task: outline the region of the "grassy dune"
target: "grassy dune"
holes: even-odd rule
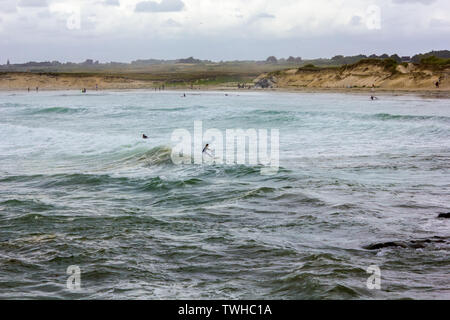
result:
[[[37,70],[30,72],[0,72],[0,89],[7,90],[18,90],[38,87],[42,89],[68,89],[95,88],[96,84],[100,88],[107,89],[130,88],[152,88],[161,86],[186,88],[202,86],[223,86],[235,87],[239,83],[249,83],[261,73],[273,71],[288,66],[249,62],[237,62],[235,63],[211,64],[166,64],[146,66],[134,66],[109,69],[101,68],[97,69],[93,68],[66,70],[59,71]]]

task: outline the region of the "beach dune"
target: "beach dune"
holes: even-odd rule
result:
[[[125,76],[116,75],[98,74],[93,75],[89,74],[69,74],[47,73],[13,72],[9,73],[0,73],[0,90],[24,90],[37,88],[47,90],[55,90],[80,89],[84,88],[89,89],[94,89],[97,87],[100,89],[134,89],[154,87],[156,84],[152,81],[146,81],[131,79]]]
[[[328,89],[371,88],[373,86],[378,89],[387,90],[415,90],[420,91],[427,90],[450,90],[450,68],[444,69],[436,69],[415,65],[411,63],[392,66],[387,66],[382,63],[361,61],[363,62],[352,65],[330,68],[318,68],[313,66],[286,70],[262,74],[254,81],[257,85],[263,83],[275,88],[285,88],[296,89],[305,88]],[[439,82],[439,87],[436,86],[436,82]]]

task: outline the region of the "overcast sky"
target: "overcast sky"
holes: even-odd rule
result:
[[[303,58],[330,57],[338,54],[347,55],[381,53],[408,55],[433,50],[450,49],[450,0],[228,0],[16,0],[0,0],[0,64],[5,63],[8,58],[14,63],[49,60],[72,61],[82,61],[89,58],[103,62],[118,61],[128,62],[137,59],[157,58],[170,59],[192,56],[197,58],[215,60],[244,60],[264,59],[271,54],[278,57],[299,56]]]

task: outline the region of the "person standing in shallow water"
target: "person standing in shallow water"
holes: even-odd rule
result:
[[[372,93],[370,98],[371,100],[375,100],[377,99],[374,95],[375,90],[375,86],[376,85],[372,84],[371,91]]]

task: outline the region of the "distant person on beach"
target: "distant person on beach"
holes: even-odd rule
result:
[[[147,137],[144,133],[142,136],[143,139],[148,139],[148,135]]]
[[[39,88],[37,86],[36,88],[36,92],[38,92]]]
[[[27,91],[28,89],[28,92],[30,92],[30,88],[28,87]]]
[[[437,89],[438,87],[439,89],[439,81],[436,81],[435,85]]]

